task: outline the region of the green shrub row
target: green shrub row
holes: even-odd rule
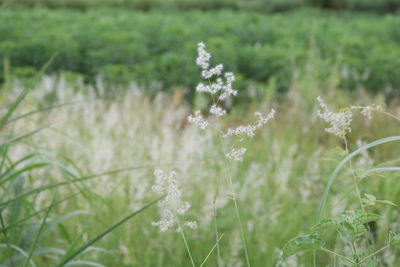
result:
[[[121,7],[139,10],[164,9],[177,9],[181,10],[198,9],[206,10],[225,9],[244,10],[268,12],[285,11],[307,6],[339,10],[376,11],[377,12],[393,12],[400,9],[400,0],[245,0],[247,1],[239,0],[20,0],[16,1],[4,0],[0,0],[0,4],[18,4],[31,7],[68,8],[84,10],[92,8],[105,7]]]
[[[313,10],[303,10],[281,14],[267,15],[245,12],[222,11],[216,12],[166,12],[156,11],[144,13],[120,10],[94,10],[83,12],[63,10],[51,11],[43,9],[8,9],[0,12],[0,57],[9,59],[12,71],[20,75],[30,75],[34,69],[40,69],[56,52],[57,56],[47,70],[51,72],[67,71],[83,74],[90,80],[100,73],[107,79],[113,82],[124,82],[135,80],[142,85],[155,81],[161,81],[164,88],[175,86],[193,87],[198,79],[198,70],[194,63],[197,42],[204,41],[213,53],[215,63],[224,62],[227,69],[238,73],[239,81],[266,83],[272,81],[282,90],[288,87],[297,70],[314,71],[306,66],[318,57],[318,75],[329,75],[330,69],[326,66],[339,66],[339,74],[340,86],[352,89],[361,85],[371,91],[400,88],[400,18],[393,15],[380,16],[345,13],[338,15],[332,13]]]

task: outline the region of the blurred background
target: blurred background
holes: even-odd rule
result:
[[[264,93],[265,89],[258,88],[268,85],[279,91],[287,91],[294,79],[306,72],[311,72],[319,81],[333,75],[338,87],[348,90],[362,88],[371,93],[382,92],[397,96],[400,85],[400,20],[398,14],[400,0],[224,0],[56,0],[1,0],[0,31],[0,52],[2,73],[1,82],[14,77],[26,80],[43,67],[50,58],[55,57],[46,69],[46,74],[61,74],[71,80],[81,76],[85,82],[94,84],[99,76],[106,83],[125,85],[133,80],[151,94],[159,90],[181,90],[187,97],[198,82],[198,68],[192,63],[196,55],[196,44],[203,40],[219,62],[223,62],[228,70],[235,72],[239,78],[236,86],[241,88],[256,87]]]

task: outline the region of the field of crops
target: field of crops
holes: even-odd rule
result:
[[[20,0],[16,1],[4,0],[0,0],[0,4],[8,6],[14,4],[32,7],[67,8],[82,10],[109,7],[107,8],[121,7],[136,10],[146,11],[154,9],[173,10],[188,10],[192,9],[209,10],[223,9],[244,10],[262,12],[275,12],[291,10],[302,7],[312,7],[337,10],[345,10],[366,11],[378,13],[396,12],[400,7],[400,0],[381,0],[377,1],[373,0],[248,0],[244,1],[240,0],[204,0],[200,1],[194,0]]]
[[[287,14],[264,15],[252,13],[227,11],[204,13],[196,11],[183,13],[167,12],[134,13],[120,10],[95,10],[86,12],[15,9],[2,11],[0,18],[0,57],[9,59],[12,74],[21,77],[29,77],[44,66],[53,55],[57,55],[47,69],[48,72],[66,71],[85,75],[87,80],[93,82],[97,74],[102,74],[105,80],[111,83],[127,83],[134,80],[140,85],[147,87],[156,81],[161,89],[170,89],[175,86],[194,88],[198,75],[196,67],[193,62],[196,53],[195,44],[201,41],[206,42],[220,61],[237,74],[239,87],[246,87],[250,84],[263,84],[274,83],[279,90],[284,91],[288,89],[294,76],[308,71],[307,62],[317,63],[323,78],[331,75],[333,65],[336,69],[339,87],[350,89],[362,87],[371,92],[382,90],[391,93],[397,94],[394,89],[400,87],[400,17],[393,15],[380,16],[346,13],[339,16],[333,13],[314,10],[305,10]]]
[[[129,266],[306,267],[376,267],[380,266],[397,267],[400,260],[400,185],[399,181],[400,145],[400,17],[395,14],[359,13],[306,9],[274,14],[250,11],[243,1],[203,1],[222,6],[198,7],[196,1],[149,1],[150,8],[136,8],[143,0],[117,1],[124,9],[111,9],[109,0],[89,1],[40,0],[36,4],[23,0],[20,7],[4,5],[0,12],[0,227],[0,267],[38,266]],[[288,0],[277,3],[311,4],[333,8],[358,1],[316,1]],[[255,9],[265,1],[251,0]],[[32,4],[42,7],[28,9]]]

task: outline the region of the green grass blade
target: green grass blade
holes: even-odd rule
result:
[[[224,234],[223,232],[216,242],[201,264],[200,265],[199,267],[202,267],[206,262],[211,255],[212,253],[215,249],[224,235]]]
[[[30,171],[35,169],[39,169],[45,167],[53,165],[53,163],[51,162],[38,162],[40,163],[36,163],[30,164],[26,166],[21,169],[14,172],[8,175],[7,175],[0,180],[0,184],[3,184],[9,180],[13,179],[13,178],[17,177],[22,174]]]
[[[21,248],[15,245],[10,245],[11,249],[12,248],[18,252],[25,258],[29,257],[28,256],[28,253]],[[30,264],[34,267],[36,267],[36,265],[32,259],[30,259]],[[1,243],[0,242],[0,247],[5,247],[8,245]]]
[[[66,258],[56,265],[56,267],[60,267],[65,265],[80,254],[86,249],[95,243],[100,240],[105,236],[123,224],[135,216],[139,214],[151,206],[158,202],[161,198],[158,198],[136,211],[121,220],[114,224],[110,227],[85,244],[79,248],[74,252],[70,255],[66,256]]]
[[[82,260],[78,261],[74,261],[67,263],[69,264],[64,265],[65,267],[70,266],[87,266],[102,267],[106,267],[106,266],[101,264],[89,261],[85,261]]]
[[[27,95],[31,88],[25,87],[22,92],[18,95],[17,99],[15,100],[7,110],[6,114],[0,119],[0,131],[9,121],[9,119],[24,99]],[[56,56],[58,54],[53,54],[50,58],[35,77],[35,80],[42,76],[45,71],[52,62]]]
[[[52,221],[43,233],[43,236],[50,232],[51,231],[60,224],[64,222],[66,220],[74,216],[86,214],[85,215],[91,214],[88,211],[84,210],[76,210],[66,214],[60,218],[56,219],[57,220]]]
[[[78,104],[87,102],[85,101],[74,101],[76,102],[71,102],[58,104],[49,106],[44,108],[38,109],[12,118],[8,120],[8,123],[11,123],[21,119],[24,118],[28,117],[37,113],[39,113],[62,107]]]
[[[0,143],[0,148],[4,147],[5,146],[18,141],[22,139],[32,135],[43,130],[43,129],[47,128],[52,124],[48,124],[48,125],[43,126],[36,129],[32,131],[22,135],[14,137],[8,140],[1,144]]]
[[[3,218],[2,211],[0,211],[0,221],[2,229],[1,232],[2,232],[4,237],[4,241],[5,241],[9,256],[8,254],[8,256],[11,266],[13,265],[12,258],[12,252],[8,237],[6,228],[5,227],[4,219]]]
[[[367,170],[366,173],[368,175],[372,173],[379,172],[400,172],[400,167],[383,167],[381,168],[376,168]]]
[[[326,186],[323,193],[322,199],[321,199],[317,214],[317,223],[319,223],[321,219],[323,210],[324,210],[329,192],[336,178],[340,171],[346,163],[359,154],[364,151],[382,144],[388,143],[396,141],[400,141],[400,136],[393,136],[391,137],[383,138],[362,146],[347,156],[339,163],[334,171],[329,178]]]
[[[17,226],[22,224],[32,218],[38,215],[43,212],[47,211],[49,207],[50,206],[43,208],[35,212],[31,213],[18,221],[15,222],[11,224],[9,224],[1,229],[1,231],[7,231]],[[77,192],[77,193],[72,194],[62,199],[58,200],[54,203],[54,206],[56,206],[61,203],[67,200],[69,200],[73,197],[78,195],[81,192]]]
[[[44,191],[63,186],[68,185],[79,182],[92,179],[103,176],[110,175],[133,170],[143,168],[153,168],[154,166],[155,165],[150,165],[148,166],[140,166],[121,169],[109,171],[97,174],[81,177],[75,180],[71,181],[67,181],[61,182],[54,184],[46,185],[21,194],[15,197],[5,201],[1,202],[0,201],[0,206],[3,206],[13,202],[19,199]]]
[[[33,242],[30,248],[28,256],[24,265],[24,267],[27,267],[29,263],[34,251],[35,251],[38,241],[43,231],[44,227],[44,226],[52,208],[53,208],[55,201],[54,197],[52,201],[52,202],[47,211],[43,219],[39,229],[36,234]]]

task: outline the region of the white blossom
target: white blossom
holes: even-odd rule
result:
[[[207,69],[203,69],[202,72],[202,77],[205,79],[209,79],[213,77],[213,76],[217,76],[221,75],[221,74],[223,70],[223,65],[221,64],[218,65],[208,70]]]
[[[361,109],[361,114],[363,115],[370,120],[372,119],[372,114],[373,108],[371,106],[367,106]]]
[[[255,131],[263,126],[270,120],[275,117],[275,111],[273,108],[270,113],[266,116],[265,117],[259,112],[255,112],[254,115],[258,117],[258,121],[256,124],[252,125],[242,125],[235,128],[228,128],[227,132],[222,136],[225,138],[235,135],[240,135],[245,134],[249,137],[253,137],[255,135]]]
[[[203,130],[207,128],[208,126],[208,122],[201,116],[201,112],[199,111],[195,111],[195,115],[194,116],[190,115],[188,117],[188,122],[196,125],[201,129]]]
[[[197,52],[198,50],[198,56],[196,60],[196,64],[202,68],[204,70],[208,69],[209,65],[209,61],[211,57],[211,54],[206,51],[205,48],[205,44],[202,42],[201,41],[198,45]]]
[[[198,226],[196,221],[186,221],[184,224],[184,226],[188,227],[192,229],[196,229]]]
[[[354,109],[358,109],[362,110],[359,112],[369,120],[373,119],[372,118],[372,112],[375,111],[381,111],[383,110],[382,106],[379,106],[374,104],[371,106],[352,106],[349,108]]]
[[[235,77],[233,73],[229,72],[228,72],[224,74],[225,79],[225,83],[223,87],[222,88],[222,93],[219,97],[220,100],[223,100],[230,96],[236,96],[237,94],[237,90],[234,90],[232,87],[233,82],[235,81]]]
[[[226,110],[222,109],[222,108],[215,105],[215,104],[213,105],[212,105],[210,109],[210,113],[218,117],[224,116],[226,114]]]
[[[198,44],[198,56],[196,60],[196,64],[202,69],[201,75],[204,80],[207,80],[208,84],[200,83],[196,86],[196,92],[205,92],[209,93],[213,95],[220,93],[218,97],[219,100],[224,100],[230,96],[236,96],[238,91],[233,89],[232,85],[235,80],[235,77],[233,73],[229,72],[223,73],[223,65],[219,64],[214,67],[210,68],[209,60],[211,59],[211,54],[205,50],[205,44],[202,42]]]
[[[201,76],[203,81],[196,86],[196,91],[198,92],[211,94],[214,104],[209,108],[209,113],[217,117],[220,117],[226,115],[227,111],[218,105],[220,101],[224,101],[229,97],[237,95],[238,91],[233,88],[233,84],[235,80],[235,75],[231,72],[224,72],[224,68],[222,64],[215,65],[214,67],[210,66],[211,54],[205,50],[205,44],[202,42],[198,44],[197,52],[198,50],[198,56],[195,63],[201,68]],[[249,137],[253,137],[256,130],[267,124],[269,120],[273,118],[275,114],[275,110],[273,108],[270,113],[264,116],[258,111],[254,115],[259,119],[255,124],[243,125],[233,128],[228,128],[222,136],[226,138],[237,135],[246,135]],[[200,111],[196,111],[194,116],[190,115],[188,118],[189,122],[198,125],[201,129],[205,129],[209,123],[201,116]],[[224,156],[238,161],[242,160],[247,148],[233,149]]]
[[[351,127],[350,127],[353,115],[350,109],[346,109],[342,110],[337,113],[331,112],[325,103],[320,96],[317,99],[320,105],[320,109],[317,114],[320,118],[331,125],[331,127],[325,129],[326,132],[331,133],[335,135],[340,137],[344,137],[345,136],[347,132],[351,132]]]
[[[243,160],[243,156],[247,150],[246,148],[242,148],[236,149],[233,148],[230,152],[226,154],[227,158],[229,158],[237,161],[241,161]]]
[[[153,191],[157,193],[166,196],[158,202],[159,210],[161,218],[160,220],[152,223],[152,225],[158,227],[161,232],[164,232],[178,223],[177,215],[184,215],[191,206],[190,203],[182,200],[182,193],[175,178],[176,174],[175,172],[171,172],[168,174],[164,173],[164,171],[157,169],[154,173],[156,180],[155,184],[152,188]],[[195,222],[191,221],[185,221],[184,225],[188,224],[193,226]]]

